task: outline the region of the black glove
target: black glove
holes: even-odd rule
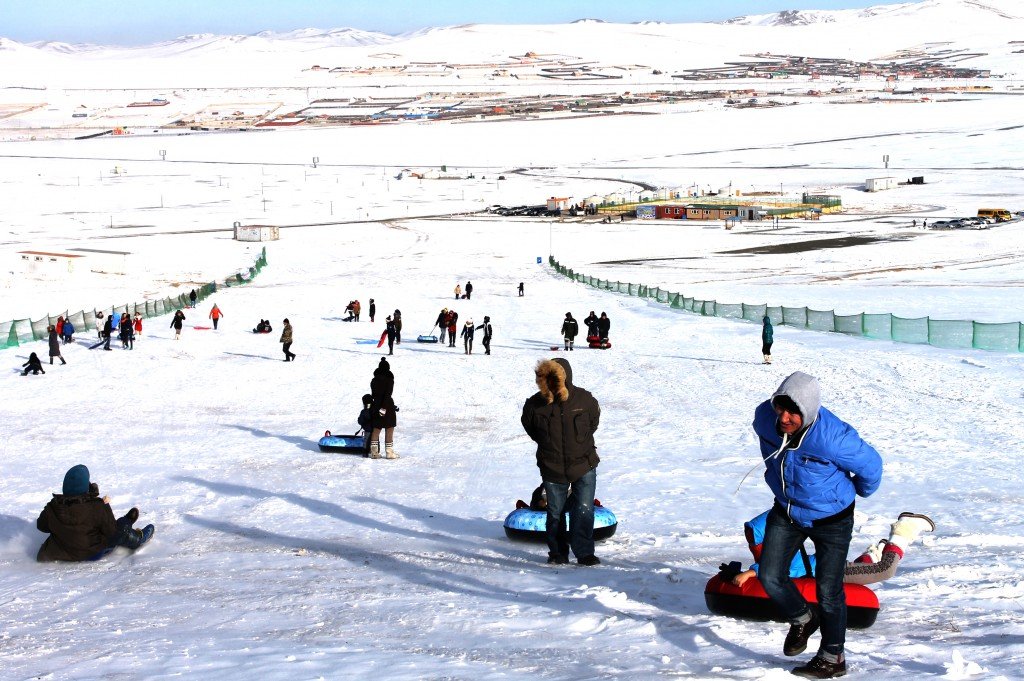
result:
[[[99,491],[98,484],[94,482],[90,482],[89,487],[89,496],[94,497],[100,497]]]
[[[731,582],[733,578],[742,572],[742,564],[738,561],[733,561],[727,564],[724,563],[720,565],[719,577],[723,581]]]

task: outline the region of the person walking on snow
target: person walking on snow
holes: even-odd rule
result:
[[[571,366],[566,359],[541,360],[535,367],[535,381],[539,391],[526,400],[520,421],[529,437],[537,443],[536,461],[540,471],[547,499],[547,511],[545,533],[549,552],[547,562],[551,564],[568,564],[570,547],[580,566],[591,566],[601,564],[595,554],[593,532],[597,469],[599,462],[594,437],[600,421],[600,408],[598,402],[590,392],[574,385]],[[565,522],[566,511],[569,516],[568,529]]]
[[[133,349],[133,330],[132,321],[128,314],[126,313],[121,316],[119,323],[119,337],[122,343],[122,349]]]
[[[369,299],[368,315],[369,313],[370,322],[373,323],[374,321],[376,306],[373,298]]]
[[[400,345],[401,341],[402,321],[401,313],[399,309],[395,309],[392,316],[395,328],[395,343]]]
[[[356,322],[360,321],[361,305],[360,300],[354,300],[353,303],[353,307],[354,321]]]
[[[439,340],[439,344],[444,344],[446,338],[448,309],[444,307],[439,314],[435,322],[435,326],[439,327],[440,331]]]
[[[573,349],[574,339],[578,333],[578,324],[569,311],[565,315],[565,319],[561,328],[561,332],[564,339],[565,350],[570,351]]]
[[[524,294],[524,284],[525,283],[521,282],[518,285],[518,296],[523,298]]]
[[[583,321],[584,324],[587,328],[588,337],[599,337],[598,322],[598,317],[593,309]]]
[[[293,341],[293,330],[289,320],[286,317],[283,321],[283,328],[279,343],[280,341],[282,344],[282,349],[285,356],[285,361],[292,361],[297,356],[289,350]]]
[[[797,371],[786,378],[772,396],[756,408],[753,423],[766,469],[765,479],[776,500],[766,519],[765,534],[758,575],[765,591],[791,625],[782,649],[786,656],[797,656],[806,649],[809,637],[821,627],[821,642],[816,656],[805,665],[792,669],[793,674],[810,678],[831,678],[845,675],[846,602],[843,587],[844,571],[853,529],[855,496],[869,497],[880,485],[883,465],[880,455],[847,424],[821,405],[819,382],[813,376]],[[815,549],[818,611],[810,607],[789,576],[790,566],[799,547],[810,537]]]
[[[382,429],[385,434],[385,459],[397,459],[400,455],[395,451],[393,442],[394,430],[397,424],[397,415],[398,408],[394,403],[393,398],[394,382],[395,378],[386,359],[382,357],[371,381],[371,409],[372,413],[371,422],[370,447],[369,457],[373,459],[381,459],[379,437]]]
[[[55,326],[50,325],[48,329],[49,362],[52,366],[55,357],[59,358],[62,365],[67,364],[61,353],[60,342]]]
[[[111,350],[110,346],[110,342],[113,331],[113,314],[106,316],[101,334],[104,339],[104,350]],[[179,325],[178,333],[180,334],[180,327]],[[177,314],[181,312],[179,310],[176,314],[175,319]],[[172,319],[172,327],[174,323]]]
[[[213,324],[214,330],[217,330],[218,326],[219,319],[224,316],[222,312],[218,306],[214,304],[209,314],[209,318],[212,320]]]
[[[460,335],[464,340],[464,354],[471,354],[474,334],[473,320],[471,318],[466,320],[462,331]]]
[[[197,294],[195,290],[196,289],[192,289],[189,295],[190,307],[194,309],[196,305],[197,298]]]
[[[490,323],[490,316],[484,316],[482,324],[476,327],[478,329],[482,329],[484,333],[482,339],[482,343],[485,349],[485,354],[490,356],[490,346],[492,334],[492,327]]]
[[[395,323],[392,317],[388,316],[386,319],[386,334],[389,351],[388,354],[393,356],[393,350],[397,334]]]
[[[925,532],[935,531],[935,524],[928,516],[910,512],[901,512],[896,522],[892,524],[888,540],[883,539],[871,544],[858,558],[845,564],[843,582],[850,584],[868,584],[882,582],[893,577],[909,546]],[[743,586],[749,579],[757,576],[762,553],[766,521],[771,510],[762,513],[744,524],[744,533],[755,562],[746,570],[735,575],[731,580],[736,586]],[[789,567],[790,578],[814,577],[816,562],[814,554],[807,555],[807,562],[799,551],[794,557]],[[808,575],[807,566],[812,570]]]
[[[170,326],[175,329],[175,340],[179,340],[185,318],[184,313],[180,310],[176,310],[172,319]],[[109,336],[108,338],[108,346],[109,344]],[[110,323],[109,318],[107,323]]]
[[[97,311],[95,315],[95,326],[97,333],[98,340],[103,338],[104,313],[101,311]]]
[[[457,283],[454,290],[455,296],[457,300],[461,298],[462,296],[462,292],[461,285]]]
[[[133,324],[136,337],[137,336],[141,336],[143,327],[143,319],[141,313],[135,312]]]
[[[469,301],[471,298],[471,294],[473,290],[473,284],[468,280],[465,289],[465,298]]]
[[[449,310],[447,317],[449,341],[449,347],[455,347],[456,337],[458,329],[457,325],[458,315],[454,310]]]
[[[762,330],[761,334],[762,344],[763,364],[771,364],[771,350],[773,342],[773,326],[769,316],[765,314],[762,321]]]

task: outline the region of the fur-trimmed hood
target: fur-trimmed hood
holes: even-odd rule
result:
[[[557,399],[560,403],[568,400],[570,391],[573,386],[572,381],[572,372],[571,367],[567,360],[557,358],[555,359],[539,361],[535,369],[536,381],[540,394],[549,405]]]

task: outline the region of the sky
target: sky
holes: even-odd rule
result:
[[[532,0],[493,0],[483,3],[472,0],[338,0],[215,2],[200,0],[113,2],[109,0],[33,0],[0,0],[0,36],[21,42],[47,41],[129,45],[145,44],[196,33],[249,34],[269,30],[281,32],[303,28],[353,28],[395,34],[426,27],[478,23],[564,23],[586,18],[625,23],[649,20],[669,22],[717,21],[737,16],[768,13],[792,9],[852,9],[895,2],[852,0],[721,0],[717,2],[666,0],[560,0],[551,3]]]

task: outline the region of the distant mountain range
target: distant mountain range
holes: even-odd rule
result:
[[[862,9],[823,11],[825,10],[786,10],[769,14],[741,16],[724,21],[722,24],[766,26],[799,26],[830,23],[841,23],[878,17],[910,17],[919,16],[923,18],[931,14],[967,9],[1007,19],[1017,19],[1024,18],[1024,0],[923,0],[918,2],[873,6]]]

